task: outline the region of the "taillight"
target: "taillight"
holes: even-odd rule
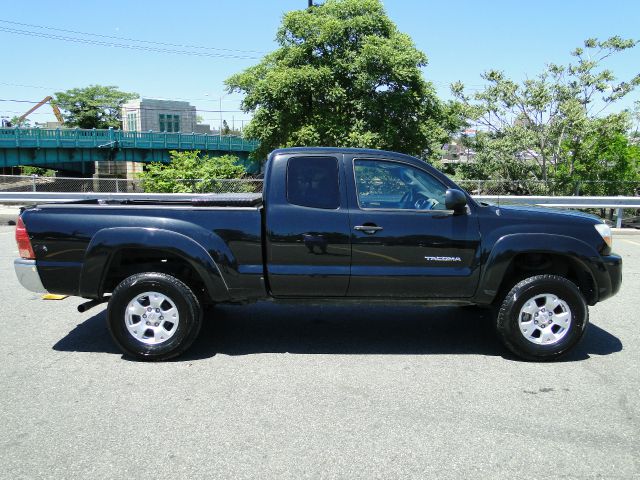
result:
[[[25,226],[23,221],[21,217],[19,217],[17,222],[15,236],[18,247],[19,254],[21,258],[28,259],[35,259],[35,255]]]

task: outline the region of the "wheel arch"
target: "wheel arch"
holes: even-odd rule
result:
[[[211,302],[223,301],[229,298],[228,288],[219,265],[201,244],[182,234],[164,229],[127,227],[101,229],[93,237],[86,251],[80,278],[80,296],[87,298],[101,298],[107,290],[113,287],[110,283],[110,273],[120,264],[118,260],[124,254],[134,252],[152,258],[166,257],[179,261],[182,266],[186,266],[202,284],[205,299]],[[216,256],[231,262],[230,253],[222,240],[217,237],[212,239]],[[162,262],[152,263],[140,262],[139,267],[145,265],[144,269],[175,275],[180,278],[170,267],[163,267]],[[132,268],[127,271],[131,274],[141,273],[141,269]]]
[[[598,302],[598,282],[602,280],[598,267],[601,262],[597,250],[581,240],[567,236],[551,234],[513,234],[502,237],[496,242],[487,259],[480,281],[477,297],[482,299],[481,303],[491,303],[511,288],[514,284],[528,276],[544,274],[552,274],[564,276],[576,284],[590,305]]]

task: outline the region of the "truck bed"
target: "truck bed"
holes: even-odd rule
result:
[[[212,206],[215,207],[257,207],[262,205],[262,193],[233,193],[211,194],[175,194],[169,199],[166,194],[132,194],[120,193],[118,194],[101,194],[94,199],[72,201],[48,202],[38,206],[52,205],[134,205],[172,205]]]
[[[231,297],[250,298],[264,296],[261,227],[262,195],[253,193],[211,195],[177,195],[168,200],[166,195],[154,198],[150,195],[144,198],[134,195],[113,199],[94,199],[75,202],[42,204],[24,211],[22,217],[30,235],[42,283],[48,291],[70,295],[93,297],[96,292],[83,292],[82,279],[91,278],[95,273],[90,261],[94,253],[108,267],[112,261],[120,261],[124,267],[133,261],[140,262],[162,257],[168,252],[175,257],[184,252],[175,246],[178,237],[188,243],[201,246],[215,262]],[[118,241],[124,241],[124,254],[115,255],[110,246],[115,241],[113,235],[118,235]],[[160,241],[168,234],[174,234],[174,240]],[[105,293],[113,286],[109,284]]]

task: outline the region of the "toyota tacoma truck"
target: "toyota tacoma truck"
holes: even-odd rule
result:
[[[203,319],[203,308],[212,304],[263,301],[382,303],[490,307],[495,314],[496,331],[507,348],[524,360],[554,360],[574,348],[588,326],[588,306],[609,298],[621,288],[622,258],[612,253],[612,230],[597,217],[575,212],[494,205],[478,202],[449,178],[420,159],[401,154],[375,150],[331,148],[292,148],[273,151],[266,162],[263,194],[169,196],[158,199],[89,200],[38,205],[23,210],[17,223],[16,234],[20,258],[14,264],[20,284],[31,290],[87,298],[80,311],[107,301],[107,323],[114,341],[126,355],[145,360],[165,360],[183,353],[197,338]]]

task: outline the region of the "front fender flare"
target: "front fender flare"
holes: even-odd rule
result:
[[[560,255],[569,258],[583,267],[586,271],[590,272],[593,280],[597,282],[607,280],[600,274],[607,271],[597,250],[590,245],[576,238],[562,235],[538,233],[524,233],[522,234],[511,234],[501,237],[494,245],[484,265],[476,297],[482,303],[490,303],[498,293],[505,274],[515,256],[522,253],[546,253]]]

